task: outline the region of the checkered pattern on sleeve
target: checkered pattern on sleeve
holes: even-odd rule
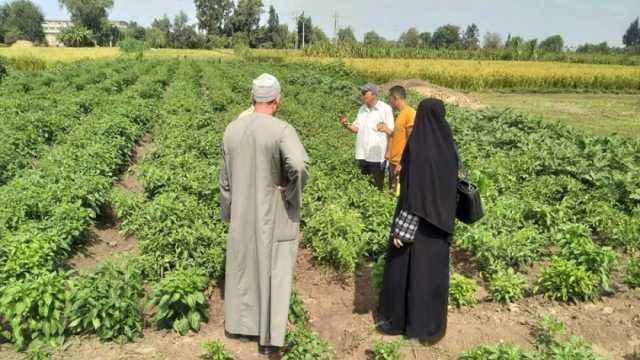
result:
[[[418,228],[419,222],[419,217],[410,213],[409,211],[401,210],[395,220],[394,229],[394,237],[399,239],[404,242],[409,242],[413,241]]]

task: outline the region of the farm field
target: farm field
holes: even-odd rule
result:
[[[358,107],[358,86],[367,80],[360,72],[342,64],[253,64],[240,61],[153,59],[71,64],[43,72],[11,74],[0,83],[3,104],[0,130],[6,140],[0,158],[0,319],[0,358],[20,359],[25,348],[33,356],[48,353],[58,359],[197,359],[204,341],[220,340],[236,359],[255,359],[256,346],[224,338],[220,284],[224,277],[225,224],[220,221],[217,180],[220,142],[225,125],[248,106],[249,82],[262,72],[271,72],[282,81],[285,101],[279,116],[293,123],[312,159],[311,180],[305,192],[301,247],[285,359],[366,359],[398,339],[378,336],[374,330],[376,293],[394,198],[378,192],[360,175],[352,159],[354,139],[337,124],[338,115],[346,111],[353,116]],[[482,191],[487,218],[472,227],[459,224],[454,245],[448,336],[438,345],[428,346],[406,341],[398,343],[405,359],[480,359],[502,351],[554,359],[564,354],[583,354],[575,359],[634,359],[640,351],[640,140],[621,137],[596,137],[519,112],[498,109],[479,112],[450,106],[448,118],[471,175]],[[26,120],[42,118],[42,113],[52,114],[44,131]],[[566,334],[556,333],[548,315],[566,326]],[[25,106],[24,101],[34,98],[36,106]]]
[[[113,59],[119,57],[121,53],[117,47],[109,48],[91,48],[37,47],[6,47],[4,48],[0,47],[0,56],[10,57],[10,58],[33,57],[43,60],[49,63],[61,62],[66,63],[84,60],[109,59]],[[233,50],[200,50],[178,49],[150,49],[145,52],[145,56],[152,58],[168,58],[183,57],[204,59],[209,58],[227,58],[233,56]]]
[[[524,62],[461,60],[410,60],[388,59],[344,59],[343,61],[361,74],[384,81],[392,79],[418,78],[430,81],[438,85],[465,91],[494,89],[495,90],[550,92],[638,92],[640,88],[640,67],[632,66],[575,64],[548,62]]]
[[[492,106],[503,109],[508,108],[534,115],[538,115],[549,121],[557,121],[596,135],[606,136],[615,134],[634,137],[640,136],[640,95],[582,94],[529,94],[484,92],[470,94],[484,105]]]
[[[145,50],[145,56],[152,58],[168,58],[185,57],[193,59],[221,58],[228,59],[232,58],[252,61],[258,59],[264,61],[294,63],[303,62],[344,63],[353,68],[362,76],[384,82],[394,79],[418,78],[442,86],[464,91],[478,91],[497,90],[513,92],[532,92],[555,93],[561,92],[584,93],[640,93],[640,66],[562,63],[558,62],[528,61],[413,59],[391,59],[333,58],[305,56],[303,52],[295,50],[246,50],[236,51],[227,49],[205,50],[162,49]],[[111,59],[119,56],[119,49],[112,48],[0,48],[0,56],[15,58],[34,58],[41,59],[48,63],[71,62],[86,59]]]

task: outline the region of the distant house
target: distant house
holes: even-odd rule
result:
[[[58,47],[64,46],[61,40],[60,42],[59,36],[62,31],[67,28],[73,26],[73,22],[70,20],[54,20],[45,20],[42,25],[45,34],[45,38],[49,46]],[[128,24],[126,21],[111,21],[111,23],[119,29],[122,30],[126,29]]]

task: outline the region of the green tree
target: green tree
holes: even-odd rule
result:
[[[234,3],[230,0],[194,0],[196,9],[196,17],[198,21],[198,28],[205,31],[208,35],[215,34],[223,34],[228,24],[234,8]]]
[[[463,35],[461,40],[462,46],[466,49],[474,50],[479,48],[480,41],[479,36],[480,36],[479,29],[476,24],[470,24],[466,29]]]
[[[440,27],[434,32],[432,41],[435,48],[441,49],[444,48],[458,48],[461,46],[460,27],[448,24]]]
[[[432,47],[432,34],[429,32],[424,32],[419,34],[420,39],[421,47],[428,48]]]
[[[363,41],[364,45],[368,46],[377,47],[383,46],[387,43],[386,39],[378,34],[374,31],[370,31],[364,34],[364,36]]]
[[[155,27],[152,27],[146,31],[145,36],[145,42],[149,48],[166,48],[168,45],[168,39],[165,33],[159,28]]]
[[[233,33],[242,32],[249,34],[253,33],[258,29],[260,21],[260,15],[264,12],[262,0],[239,0],[237,5],[229,19]]]
[[[66,7],[71,15],[71,18],[74,23],[90,30],[95,34],[100,33],[103,29],[103,20],[108,18],[108,12],[114,5],[114,0],[59,0],[60,7]]]
[[[524,40],[521,36],[516,36],[512,37],[510,33],[509,35],[506,42],[505,43],[505,48],[517,50],[518,49],[524,44]]]
[[[275,32],[277,31],[280,24],[279,17],[278,13],[273,5],[272,4],[269,8],[268,15],[269,13],[267,24],[267,28],[268,28],[270,32]]]
[[[181,11],[175,18],[171,27],[170,40],[169,42],[172,47],[181,49],[188,48],[197,48],[199,39],[194,25],[188,25],[189,20],[187,14]]]
[[[527,58],[537,60],[538,40],[534,38],[534,39],[529,40],[523,44],[524,49],[526,53]]]
[[[486,49],[497,49],[501,47],[502,47],[502,39],[500,33],[489,32],[485,34],[483,41],[483,47]]]
[[[100,34],[99,32],[96,37],[95,35],[94,39],[98,44],[108,46],[112,46],[117,42],[124,37],[123,34],[118,27],[117,27],[105,18],[102,22]]]
[[[640,23],[639,25],[640,18],[636,18],[630,25],[623,37],[623,44],[628,48],[640,47]]]
[[[358,42],[355,36],[353,29],[351,27],[347,27],[345,28],[339,29],[337,35],[339,44],[355,44]]]
[[[401,35],[398,41],[400,46],[408,48],[418,48],[421,42],[419,33],[415,27],[412,27],[402,34]]]
[[[45,35],[42,26],[42,22],[44,21],[44,17],[40,8],[29,0],[15,0],[0,6],[0,42],[12,43],[18,40],[26,40],[37,43],[43,43],[45,40]]]
[[[564,41],[561,35],[555,35],[551,36],[544,40],[539,44],[539,49],[546,52],[562,52],[564,48]]]
[[[280,25],[279,16],[274,6],[270,5],[268,13],[269,14],[266,28],[266,40],[270,43],[271,47],[276,48],[280,48],[284,47],[283,40],[286,39],[286,35],[281,32],[282,29]],[[288,34],[288,27],[287,32]]]
[[[587,43],[579,46],[576,50],[577,53],[598,53],[607,54],[611,52],[611,48],[609,46],[607,42],[603,42],[598,44],[593,44]]]
[[[329,42],[329,38],[323,30],[318,26],[313,26],[311,42],[314,43]]]
[[[137,22],[133,21],[132,21],[127,24],[127,27],[123,35],[126,39],[128,37],[133,38],[139,40],[143,40],[145,39],[146,29],[138,24]]]
[[[313,41],[313,30],[314,28],[311,17],[305,17],[303,12],[297,19],[297,44],[298,48],[301,48],[303,43],[308,44]]]
[[[79,25],[75,25],[66,28],[62,30],[59,36],[60,40],[68,47],[76,47],[87,46],[91,44],[92,42],[93,35],[92,31],[83,26]]]

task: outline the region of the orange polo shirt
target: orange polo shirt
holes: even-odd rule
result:
[[[404,149],[408,140],[408,130],[414,126],[416,111],[412,107],[408,106],[399,113],[395,121],[395,127],[391,142],[390,157],[390,162],[394,165],[399,165],[401,160]]]

